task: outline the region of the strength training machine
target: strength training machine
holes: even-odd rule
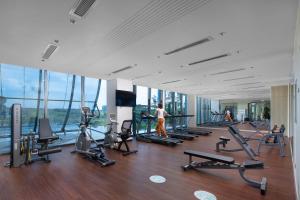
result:
[[[10,161],[5,166],[12,167],[19,167],[24,164],[27,165],[39,160],[44,161],[48,163],[52,161],[49,158],[49,154],[61,152],[61,148],[49,148],[49,144],[54,143],[52,142],[59,139],[59,137],[55,135],[54,136],[50,126],[49,119],[44,118],[39,120],[39,128],[38,133],[40,137],[36,138],[36,134],[32,132],[23,136],[22,131],[22,119],[21,121],[22,111],[21,104],[13,104],[11,110],[11,140]]]

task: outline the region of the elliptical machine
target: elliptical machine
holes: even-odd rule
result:
[[[80,124],[80,128],[78,137],[75,144],[75,150],[70,153],[79,153],[85,155],[88,159],[99,162],[103,167],[115,164],[115,160],[111,160],[107,159],[103,151],[103,145],[99,143],[95,140],[93,138],[91,135],[90,130],[88,130],[90,122],[90,121],[94,116],[90,111],[90,107],[83,107],[81,108],[82,114],[82,121]],[[97,145],[94,147],[92,147],[92,143],[94,143]]]
[[[118,136],[114,130],[113,131],[113,126],[119,125],[118,124],[118,123],[115,119],[115,114],[110,114],[109,123],[107,125],[108,127],[107,132],[104,133],[105,137],[104,138],[104,147],[108,147],[112,149],[114,149],[116,144],[118,141]]]

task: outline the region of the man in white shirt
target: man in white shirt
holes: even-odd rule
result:
[[[166,131],[164,127],[165,117],[166,114],[167,116],[167,113],[163,108],[162,104],[160,103],[159,102],[158,107],[155,113],[155,116],[157,116],[158,120],[157,119],[156,131],[159,136],[168,137],[166,133]]]

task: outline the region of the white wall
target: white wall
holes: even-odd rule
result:
[[[299,200],[299,193],[300,189],[299,185],[300,181],[300,137],[299,133],[300,127],[300,118],[299,120],[300,114],[299,116],[300,110],[300,92],[299,94],[300,88],[299,89],[300,81],[300,9],[298,6],[297,22],[295,36],[294,51],[293,64],[293,68],[295,84],[297,82],[295,98],[295,109],[294,111],[295,115],[295,119],[293,135],[293,142],[294,148],[293,155],[294,171],[296,186],[297,194]]]
[[[120,132],[122,123],[125,120],[131,120],[132,118],[132,107],[122,107],[116,106],[115,98],[116,92],[116,90],[133,91],[133,84],[131,80],[119,79],[116,79],[112,80],[108,80],[107,83],[107,115],[108,119],[106,120],[109,120],[109,114],[111,113],[116,114],[116,119],[118,123],[117,130],[114,130]]]

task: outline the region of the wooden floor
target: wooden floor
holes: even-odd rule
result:
[[[52,161],[50,164],[42,163],[35,163],[30,166],[26,166],[12,169],[0,167],[0,186],[1,190],[0,195],[0,200],[23,199],[40,199],[44,200],[73,199],[129,200],[136,200],[147,199],[156,200],[160,199],[165,200],[171,200],[178,199],[183,200],[196,199],[193,194],[195,190],[204,190],[215,194],[218,200],[252,200],[257,199],[272,200],[276,199],[285,200],[295,200],[295,195],[293,173],[289,145],[286,146],[287,157],[279,157],[279,150],[276,148],[263,147],[261,156],[258,158],[265,162],[266,169],[262,170],[254,170],[247,172],[248,176],[254,179],[261,179],[262,176],[266,176],[268,180],[268,190],[266,196],[261,196],[259,190],[250,186],[243,181],[240,177],[237,170],[204,170],[200,172],[192,171],[183,172],[179,166],[187,163],[188,159],[183,153],[184,150],[189,149],[215,153],[215,144],[219,136],[223,135],[229,137],[231,135],[225,130],[216,130],[209,136],[201,136],[193,141],[186,141],[182,144],[175,147],[169,147],[156,144],[137,142],[131,142],[131,146],[137,147],[139,151],[136,155],[132,155],[124,157],[118,152],[110,150],[106,151],[108,157],[117,160],[116,164],[109,167],[103,168],[96,164],[84,159],[79,155],[69,154],[73,147],[64,147],[62,153],[52,155]],[[240,163],[248,158],[243,151],[234,153],[221,153],[224,155],[232,156]],[[162,175],[168,180],[162,184],[151,183],[148,178],[152,175]],[[8,156],[2,156],[0,158],[1,164],[8,160]],[[238,147],[233,141],[229,147]],[[256,147],[256,142],[254,141],[250,144]]]

